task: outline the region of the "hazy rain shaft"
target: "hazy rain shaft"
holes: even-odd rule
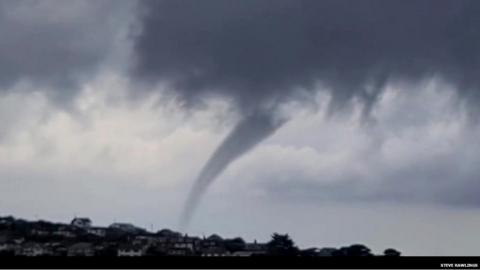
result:
[[[296,98],[298,88],[314,93],[317,81],[330,90],[332,110],[341,109],[353,98],[362,101],[367,111],[372,107],[388,82],[392,80],[415,83],[433,76],[437,76],[453,85],[462,100],[473,113],[479,101],[480,41],[480,2],[473,0],[439,0],[434,2],[427,0],[370,0],[356,1],[334,0],[158,0],[139,2],[139,32],[134,41],[135,63],[131,69],[132,77],[139,81],[154,84],[158,82],[166,83],[188,106],[193,107],[207,97],[215,96],[228,99],[244,117],[215,152],[201,172],[190,194],[183,217],[187,223],[201,196],[212,181],[232,162],[274,132],[280,125],[274,121],[277,104]],[[267,103],[274,109],[261,111]]]

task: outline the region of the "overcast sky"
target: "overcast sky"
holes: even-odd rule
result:
[[[480,1],[376,1],[245,0],[241,1],[212,0],[120,1],[0,0],[0,214],[68,222],[74,215],[90,217],[97,225],[107,225],[115,221],[130,222],[155,230],[166,227],[178,229],[181,212],[199,173],[226,136],[244,119],[261,111],[273,122],[282,120],[261,138],[256,138],[251,150],[237,156],[209,185],[186,232],[199,235],[217,234],[266,241],[273,232],[288,232],[301,247],[335,247],[357,243],[365,244],[378,253],[392,246],[407,255],[478,255],[480,216],[480,141],[480,127],[478,123],[480,52],[480,23],[476,11],[480,11]]]

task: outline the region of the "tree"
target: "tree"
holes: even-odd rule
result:
[[[349,256],[372,256],[372,255],[369,248],[364,245],[358,244],[354,244],[356,245],[351,245],[349,248]]]
[[[295,246],[294,242],[290,237],[288,234],[282,235],[277,233],[273,233],[271,241],[267,243],[268,254],[272,256],[297,256],[299,253],[299,249]]]
[[[232,253],[237,251],[241,251],[245,250],[246,243],[245,242],[242,238],[238,237],[236,237],[236,238],[224,240],[224,244],[226,249],[230,252]]]
[[[306,257],[315,257],[319,255],[319,252],[317,248],[310,248],[302,250],[301,250],[299,254],[301,255],[299,256]]]
[[[364,245],[359,244],[355,244],[348,247],[342,247],[338,250],[334,252],[333,256],[373,256],[373,254],[371,254],[370,249]]]
[[[386,256],[397,257],[401,255],[401,252],[398,251],[394,249],[390,248],[389,248],[384,251],[384,256]]]

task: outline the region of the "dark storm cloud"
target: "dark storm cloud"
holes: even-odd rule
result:
[[[124,5],[122,1],[62,1],[48,0],[44,1],[12,0],[0,1],[0,89],[6,89],[22,80],[27,80],[38,86],[53,87],[55,96],[67,96],[71,94],[75,84],[84,76],[93,75],[95,70],[108,54],[114,39],[115,31],[115,17]]]
[[[133,72],[139,78],[153,81],[162,80],[170,83],[186,102],[195,102],[211,94],[223,96],[232,99],[243,108],[255,107],[263,103],[280,102],[296,94],[295,88],[311,89],[316,80],[331,86],[335,105],[339,106],[354,97],[364,100],[367,107],[372,105],[388,79],[416,81],[437,74],[457,86],[461,96],[479,98],[480,38],[480,2],[467,0],[406,0],[366,0],[362,1],[332,0],[219,0],[161,0],[141,2],[141,26],[143,30],[137,37],[135,46],[136,62]]]
[[[313,91],[315,84],[319,82],[327,86],[332,95],[331,111],[344,108],[353,97],[363,101],[365,116],[370,111],[389,80],[413,83],[438,75],[453,85],[461,96],[475,105],[480,95],[478,91],[480,64],[480,2],[469,0],[414,0],[366,0],[362,1],[344,0],[161,0],[151,1],[147,0],[140,3],[140,31],[134,42],[135,61],[132,72],[137,81],[153,83],[160,82],[166,83],[190,107],[211,96],[221,96],[230,100],[243,113],[245,122],[259,110],[266,108],[267,116],[274,117],[276,105],[293,98],[298,94]],[[231,142],[227,138],[209,160],[219,160],[226,154],[236,156],[246,150],[239,140]],[[232,159],[221,166],[217,173],[205,181],[200,174],[195,185],[205,185],[194,189],[189,201],[197,201],[210,183],[234,160]],[[273,134],[276,128],[265,126],[261,129],[270,129],[265,135]],[[221,165],[208,163],[204,170]],[[236,127],[229,138],[237,138]],[[189,219],[191,213],[187,202],[186,212]],[[255,137],[257,141],[266,137]],[[230,153],[221,152],[228,148]],[[237,147],[226,147],[231,144]]]

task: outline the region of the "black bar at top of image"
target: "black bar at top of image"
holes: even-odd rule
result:
[[[121,258],[117,257],[0,257],[0,268],[47,269],[58,269],[62,268],[79,269],[91,268],[116,269],[157,269],[161,268],[212,269],[228,268],[233,269],[255,268],[266,269],[479,269],[480,263],[480,257],[319,257],[245,257],[241,258],[237,257],[154,257]]]

